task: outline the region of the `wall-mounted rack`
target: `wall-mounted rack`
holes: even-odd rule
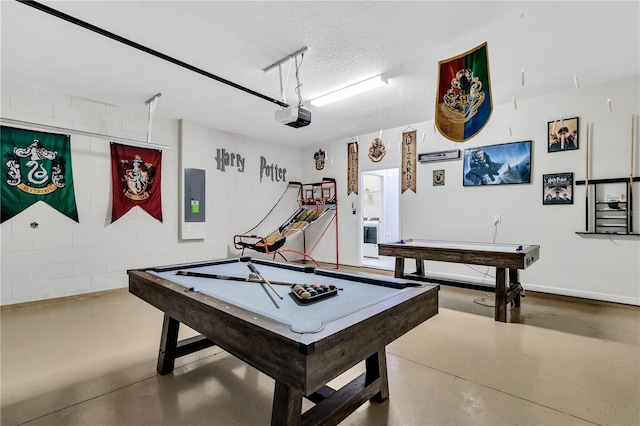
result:
[[[585,231],[579,231],[575,234],[590,235],[619,235],[640,236],[640,233],[634,233],[633,220],[633,184],[640,181],[640,177],[626,178],[594,179],[576,181],[576,185],[584,185],[588,183],[589,187],[586,192],[585,221]],[[621,196],[617,198],[608,199],[604,192],[608,188],[621,188],[625,192],[616,191]],[[590,220],[590,210],[593,210],[593,225]],[[593,193],[592,202],[589,204],[589,196]]]

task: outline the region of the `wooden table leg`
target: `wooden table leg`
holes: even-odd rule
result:
[[[373,383],[376,379],[380,379],[380,390],[371,400],[381,402],[389,398],[388,379],[385,347],[382,347],[377,353],[367,358],[365,362],[366,368],[366,372],[365,381],[366,385]]]
[[[404,275],[404,269],[405,259],[402,257],[396,257],[395,262],[395,278],[402,278]]]
[[[509,270],[509,287],[516,287],[516,286],[520,287],[519,278],[519,270],[513,268]],[[521,289],[517,289],[517,293],[513,299],[514,303],[514,307],[521,307]]]
[[[416,275],[423,277],[425,276],[424,261],[423,259],[416,259]]]
[[[505,268],[496,267],[496,277],[495,300],[495,321],[506,322],[507,313],[506,304],[507,293],[506,286],[506,272]]]
[[[157,366],[157,372],[162,375],[167,374],[173,371],[177,354],[178,335],[180,322],[171,317],[165,313],[163,323]]]
[[[300,425],[301,420],[302,402],[303,395],[301,391],[296,390],[280,382],[276,381],[273,402],[271,424],[273,426],[281,426],[285,425],[290,426],[295,426]]]

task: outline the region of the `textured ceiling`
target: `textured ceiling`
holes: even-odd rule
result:
[[[575,87],[574,73],[581,87],[640,74],[640,5],[638,1],[530,2],[388,1],[384,2],[242,1],[47,1],[43,4],[269,97],[281,99],[278,69],[265,73],[261,69],[304,46],[309,47],[299,71],[303,104],[312,112],[312,124],[296,130],[273,120],[279,106],[17,2],[4,0],[0,2],[1,24],[1,77],[143,112],[148,111],[144,101],[161,92],[155,114],[171,118],[192,120],[216,128],[287,145],[306,146],[433,119],[438,61],[457,55],[487,41],[494,105]],[[389,78],[389,86],[321,108],[310,107],[307,100],[382,72]],[[294,67],[282,66],[284,79],[289,74],[285,103],[296,104]]]

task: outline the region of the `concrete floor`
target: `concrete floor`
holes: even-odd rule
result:
[[[640,312],[638,308],[527,293],[521,308],[510,311],[508,324],[493,321],[492,294],[442,286],[439,314],[387,346],[390,399],[382,403],[366,403],[341,424],[356,425],[640,425]],[[65,301],[3,308],[1,319],[1,424],[37,426],[136,425],[266,425],[270,422],[273,380],[216,347],[178,359],[174,373],[159,377],[155,370],[163,313],[122,290]],[[339,387],[364,370],[359,364],[329,384]],[[193,331],[183,327],[182,337],[193,335]]]

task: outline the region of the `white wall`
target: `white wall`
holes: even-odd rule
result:
[[[386,242],[397,241],[400,239],[400,207],[399,203],[394,203],[394,205],[384,205],[384,223],[382,228],[381,228],[380,241]],[[385,176],[383,180],[384,184],[383,191],[383,200],[391,200],[395,199],[400,200],[400,193],[401,187],[398,183],[400,180],[399,168],[383,170]]]
[[[382,191],[381,184],[382,178],[379,176],[367,174],[362,176],[363,197],[362,198],[362,209],[363,217],[368,218],[374,217],[380,219],[382,215],[381,192]]]
[[[497,212],[503,218],[494,240],[499,243],[532,244],[541,245],[541,259],[520,274],[524,289],[640,305],[640,236],[579,236],[575,231],[583,231],[585,211],[584,186],[575,186],[574,205],[542,206],[542,174],[573,171],[575,180],[583,180],[585,176],[585,139],[587,122],[592,122],[589,179],[629,177],[630,163],[631,117],[639,114],[640,77],[636,76],[604,84],[565,91],[528,99],[517,99],[517,110],[513,104],[495,105],[490,121],[481,133],[466,143],[453,143],[434,131],[433,120],[417,123],[406,123],[418,131],[418,153],[458,148],[462,150],[487,145],[527,140],[533,140],[532,184],[479,187],[462,187],[462,160],[418,164],[417,194],[408,191],[401,195],[401,238],[413,238],[489,242],[494,238],[493,217]],[[346,196],[346,147],[349,140],[339,140],[321,148],[327,150],[328,166],[320,173],[311,168],[314,149],[306,149],[303,154],[305,179],[314,179],[320,175],[337,178],[340,207],[340,263],[359,265],[359,241],[356,215],[351,214],[351,204],[359,205],[356,195]],[[582,133],[581,146],[579,150],[554,153],[547,153],[546,124],[562,116],[567,118],[578,116]],[[379,132],[359,136],[359,171],[399,166],[401,161],[398,146],[404,127],[383,130],[382,138],[389,151],[380,163],[372,163],[365,154]],[[487,268],[476,267],[477,271],[463,265],[429,262],[426,267],[437,274],[473,281],[482,281]],[[316,258],[322,260],[331,259],[334,243],[328,242],[318,247]],[[445,186],[432,186],[432,172],[436,169],[445,169]],[[640,233],[639,195],[634,201],[634,232]],[[638,140],[636,139],[634,176],[640,175]],[[636,184],[634,194],[640,193],[640,185]],[[608,109],[607,99],[611,99],[611,113]]]
[[[399,168],[391,168],[361,173],[363,191],[361,218],[365,218],[378,217],[380,220],[378,237],[380,242],[385,242],[398,241],[400,238],[400,202],[399,204],[400,195]],[[367,189],[379,192],[366,192]],[[398,200],[395,203],[388,200]]]
[[[155,115],[153,120],[152,141],[171,147],[163,152],[162,188],[163,222],[159,222],[137,206],[116,222],[110,223],[111,197],[109,140],[71,134],[72,164],[79,223],[72,221],[41,201],[0,225],[1,248],[0,301],[2,305],[87,293],[127,286],[127,269],[228,257],[239,254],[232,248],[233,234],[246,232],[260,221],[286,188],[287,183],[258,178],[260,156],[287,169],[286,180],[301,180],[300,152],[279,145],[209,128],[207,139],[198,142],[199,156],[206,158],[207,200],[207,235],[203,240],[179,241],[179,209],[182,205],[178,190],[179,174],[179,122]],[[145,141],[147,128],[147,111],[142,104],[140,111],[131,111],[105,104],[2,80],[2,117],[12,119]],[[241,154],[246,160],[244,173],[229,168],[224,172],[216,169],[216,151],[218,147]],[[32,221],[40,224],[36,230],[28,226]]]
[[[172,147],[163,153],[163,224],[136,207],[113,224],[109,224],[111,191],[108,140],[71,134],[72,163],[80,223],[75,223],[41,201],[0,226],[1,248],[1,300],[2,305],[127,287],[126,269],[239,255],[232,247],[233,234],[247,231],[260,221],[284,191],[286,182],[258,181],[260,155],[287,169],[287,181],[318,182],[325,176],[337,179],[340,263],[359,265],[360,213],[352,214],[351,206],[361,206],[357,195],[346,195],[347,140],[334,141],[322,147],[328,155],[324,171],[315,171],[313,154],[318,148],[298,150],[209,128],[207,141],[201,143],[201,154],[211,160],[207,172],[207,234],[204,240],[180,241],[178,223],[179,196],[178,121],[155,116],[153,122],[153,141]],[[549,154],[546,149],[546,123],[560,116],[580,116],[583,137],[587,122],[593,122],[590,179],[629,176],[631,114],[639,115],[640,76],[519,101],[516,105],[495,105],[490,122],[478,136],[461,145],[449,141],[433,131],[433,121],[407,124],[418,130],[418,153],[526,140],[533,140],[532,184],[462,188],[462,161],[418,164],[417,195],[406,191],[401,197],[401,238],[492,241],[493,214],[501,213],[496,242],[541,245],[541,259],[520,275],[525,289],[640,305],[640,238],[636,236],[579,236],[574,233],[584,229],[583,187],[575,187],[575,204],[562,206],[542,206],[542,173],[573,172],[576,180],[585,179],[584,144],[579,150]],[[2,117],[140,140],[146,140],[147,110],[134,111],[2,80]],[[378,132],[357,136],[360,142],[360,171],[400,166],[399,142],[405,126],[383,130],[382,137],[389,151],[380,163],[372,163],[365,154]],[[246,172],[216,170],[215,155],[218,148],[235,151],[246,157]],[[486,269],[473,270],[462,265],[432,263],[427,266],[436,273],[471,280],[481,280]],[[313,253],[315,259],[334,262],[336,239],[332,227]],[[445,187],[432,187],[432,170],[446,169]],[[639,196],[635,196],[634,232],[640,231]],[[636,149],[634,175],[639,175],[640,149]],[[310,242],[320,230],[317,226],[309,234]],[[612,100],[612,112],[607,111],[606,98]],[[35,230],[28,225],[34,221],[40,224]]]

